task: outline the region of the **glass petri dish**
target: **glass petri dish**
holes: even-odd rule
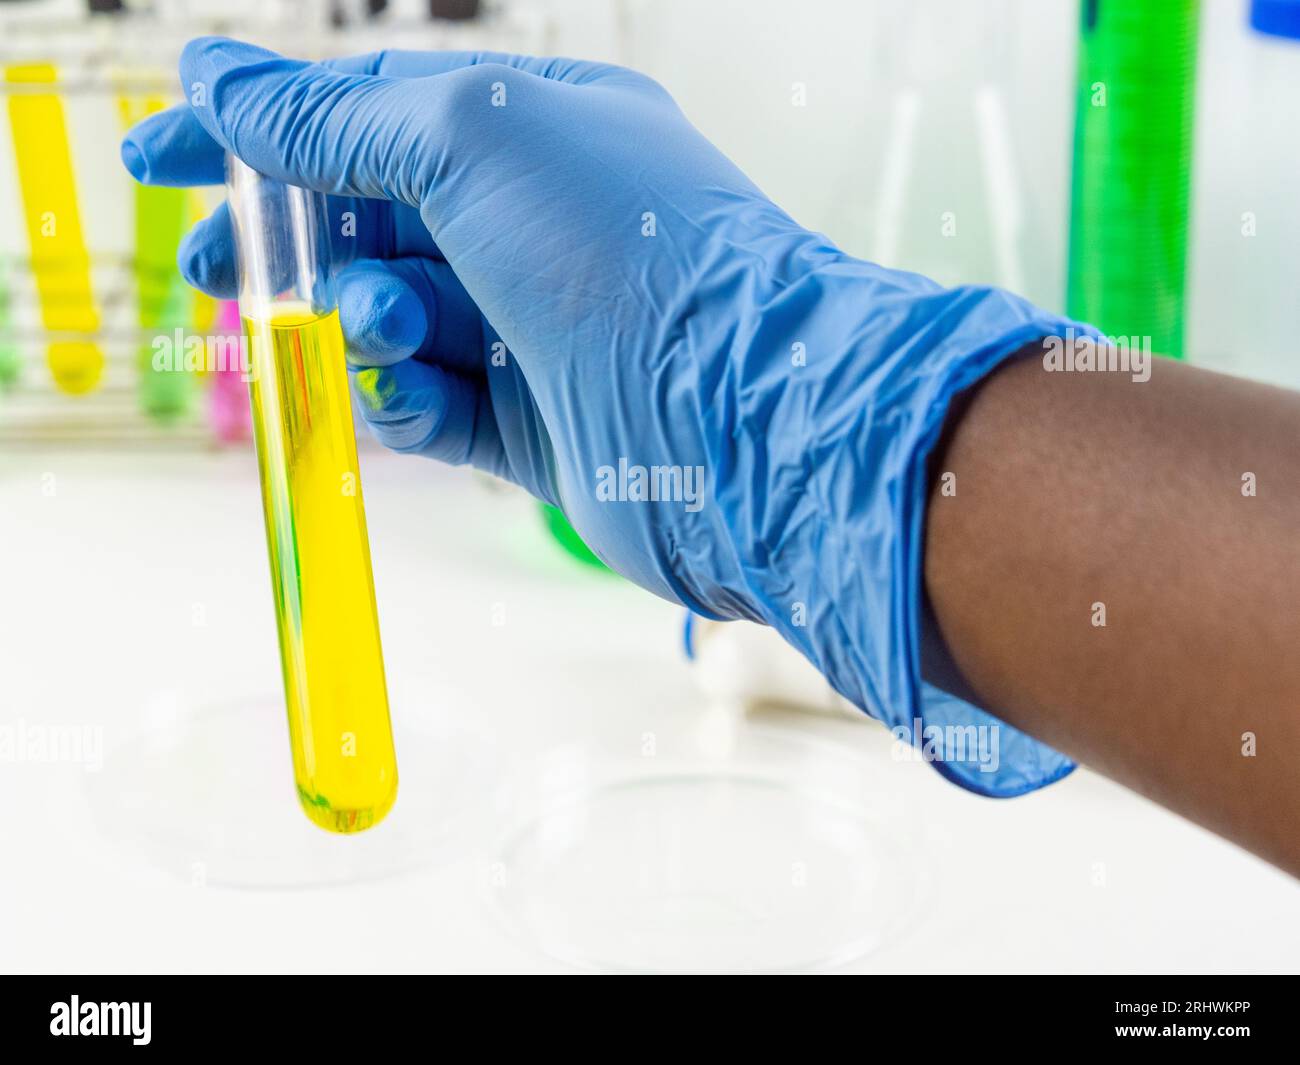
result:
[[[267,695],[221,705],[189,707],[177,703],[151,707],[138,727],[107,747],[102,771],[86,778],[91,813],[107,837],[144,855],[147,861],[199,886],[263,889],[305,888],[375,880],[456,856],[482,800],[491,798],[495,779],[489,739],[437,715],[414,722],[393,714],[400,777],[397,803],[383,823],[365,832],[347,836],[327,832],[308,821],[296,798],[283,700]],[[436,693],[438,700],[455,698],[451,693]]]
[[[770,972],[826,969],[865,957],[903,934],[913,922],[927,881],[920,851],[903,831],[905,810],[874,781],[871,762],[837,744],[733,717],[720,725],[716,718],[675,737],[642,737],[636,753],[582,745],[552,751],[515,788],[510,805],[533,811],[506,837],[491,868],[488,889],[499,917],[510,930],[558,960],[583,968],[643,972]]]

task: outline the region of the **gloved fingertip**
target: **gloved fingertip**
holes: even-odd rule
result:
[[[361,415],[374,436],[383,446],[399,452],[419,451],[437,433],[444,420],[448,407],[447,380],[440,371],[425,364],[407,360],[392,366],[374,366],[350,372]]]
[[[224,151],[204,126],[188,103],[156,112],[142,119],[125,133],[120,148],[122,162],[133,178],[145,184],[170,188],[224,183]]]
[[[149,171],[146,157],[141,149],[128,134],[122,142],[120,151],[122,162],[134,180],[143,184],[147,184]]]
[[[238,290],[232,243],[229,247],[223,246],[220,233],[215,233],[213,219],[203,219],[183,239],[178,249],[177,264],[182,276],[188,285],[217,298],[234,299]]]
[[[349,372],[356,395],[360,402],[360,412],[367,423],[382,415],[388,398],[395,389],[395,382],[391,374],[385,373],[384,367],[367,367]]]
[[[387,366],[408,358],[422,347],[429,331],[428,315],[420,298],[406,282],[380,263],[358,263],[343,272],[339,279],[340,318],[347,343],[350,364],[357,367]]]

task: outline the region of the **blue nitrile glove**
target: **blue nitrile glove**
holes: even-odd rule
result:
[[[340,279],[341,316],[361,409],[375,435],[389,447],[490,470],[557,506],[604,561],[639,585],[708,617],[754,619],[777,627],[850,700],[893,727],[994,725],[986,713],[921,684],[923,531],[929,456],[952,398],[1022,347],[1072,324],[995,288],[951,288],[850,257],[785,214],[693,128],[661,86],[634,72],[600,64],[499,55],[389,52],[322,65],[295,61],[234,41],[206,37],[188,45],[181,60],[182,89],[191,103],[144,121],[126,136],[123,161],[141,182],[182,185],[219,182],[226,147],[267,175],[334,194],[331,211],[356,259]],[[1015,794],[1065,775],[1069,761],[1004,725],[996,745],[956,732],[969,754],[939,764],[946,774],[982,794]],[[229,217],[222,210],[195,229],[181,249],[187,279],[216,296],[235,294]]]

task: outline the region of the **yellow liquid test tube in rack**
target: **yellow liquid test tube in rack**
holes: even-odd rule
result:
[[[62,99],[57,92],[57,71],[51,63],[12,64],[5,69],[5,82],[17,86],[49,86],[49,91],[9,91],[8,107],[20,188],[31,249],[31,262],[44,328],[53,335],[47,344],[47,360],[57,385],[68,394],[91,392],[100,382],[105,359],[99,344],[91,338],[100,329],[100,318],[93,296],[89,255],[81,225],[71,151]]]

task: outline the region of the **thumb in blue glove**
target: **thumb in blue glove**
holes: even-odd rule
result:
[[[848,699],[895,727],[999,728],[997,766],[939,749],[939,767],[982,794],[1011,795],[1057,778],[1072,768],[1065,759],[966,703],[921,685],[923,601],[920,576],[927,461],[952,398],[1027,344],[1073,326],[994,288],[950,288],[851,258],[786,215],[692,127],[660,85],[632,71],[598,64],[491,54],[391,52],[313,65],[225,39],[203,38],[185,48],[180,72],[190,103],[145,120],[125,138],[123,160],[139,181],[181,185],[220,181],[225,150],[272,177],[326,192],[353,261],[340,277],[340,312],[361,412],[378,439],[395,449],[485,468],[559,507],[602,559],[638,584],[705,616],[767,622],[804,653]],[[225,209],[196,227],[181,249],[182,268],[191,283],[219,297],[234,295],[234,250]]]

